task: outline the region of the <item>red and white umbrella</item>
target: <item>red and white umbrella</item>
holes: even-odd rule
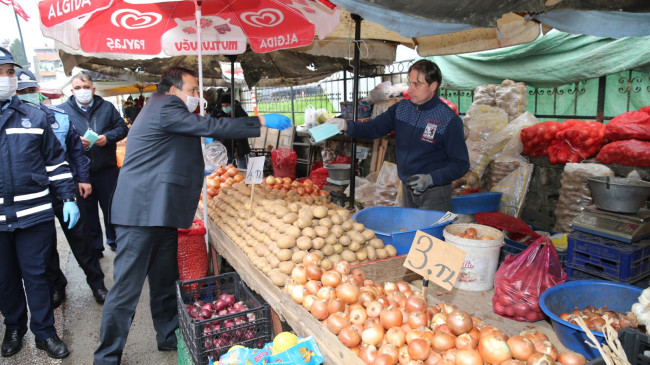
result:
[[[111,54],[120,54],[154,56],[169,56],[207,54],[233,55],[245,53],[248,43],[254,52],[263,53],[284,49],[306,46],[313,43],[316,33],[321,40],[339,24],[340,10],[326,0],[97,0],[80,0],[76,1],[42,0],[39,7],[43,34],[75,50],[90,54],[102,54],[109,58]]]

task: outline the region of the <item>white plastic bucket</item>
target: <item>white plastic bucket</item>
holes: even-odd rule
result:
[[[492,289],[499,258],[500,249],[504,242],[504,236],[501,231],[485,225],[466,223],[458,223],[449,225],[444,229],[443,234],[445,241],[466,252],[466,256],[457,280],[454,287],[462,290],[471,291],[484,291]],[[472,239],[462,238],[454,234],[459,233],[463,233],[469,228],[474,228],[477,232],[477,237],[486,236],[490,236],[494,238],[490,240]]]

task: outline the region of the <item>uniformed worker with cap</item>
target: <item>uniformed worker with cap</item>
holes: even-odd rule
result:
[[[89,172],[90,160],[85,154],[79,134],[69,120],[68,116],[63,110],[56,107],[43,105],[40,101],[40,87],[33,73],[28,70],[20,70],[16,74],[18,80],[16,93],[18,97],[29,105],[39,108],[48,115],[48,120],[56,136],[66,153],[66,160],[69,164],[74,178],[78,186],[77,198],[86,198],[92,191]],[[84,221],[85,210],[83,204],[78,206],[81,214],[78,222],[72,229],[68,229],[63,220],[63,202],[53,194],[51,195],[55,214],[61,225],[72,252],[86,276],[86,280],[92,291],[95,300],[99,303],[103,303],[107,293],[104,283],[104,275]],[[52,259],[48,267],[48,278],[53,289],[53,307],[57,308],[65,298],[65,288],[67,281],[60,267],[58,252],[55,248],[52,252]]]
[[[30,311],[30,329],[35,337],[37,349],[43,349],[51,358],[66,358],[70,353],[65,343],[59,338],[55,329],[50,287],[47,278],[46,267],[55,245],[53,239],[55,232],[54,215],[50,194],[50,187],[58,198],[64,201],[63,214],[69,228],[74,227],[79,217],[79,211],[75,202],[76,186],[69,166],[65,159],[65,153],[51,128],[43,111],[23,103],[15,94],[17,83],[14,66],[18,67],[9,51],[0,46],[0,297],[0,308],[6,328],[1,348],[1,356],[8,357],[20,351],[27,328],[27,303]]]

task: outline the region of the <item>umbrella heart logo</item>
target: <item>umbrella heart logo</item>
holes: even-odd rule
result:
[[[143,13],[133,9],[121,9],[114,12],[111,16],[111,23],[117,27],[122,27],[128,29],[140,29],[150,27],[156,25],[162,20],[162,16],[160,14],[151,12]]]
[[[276,9],[269,8],[265,8],[257,12],[246,12],[242,13],[240,17],[243,21],[251,26],[256,27],[273,27],[278,25],[282,23],[284,19],[284,15],[280,10]]]

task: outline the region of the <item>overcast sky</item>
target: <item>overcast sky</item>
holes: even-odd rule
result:
[[[50,39],[43,37],[39,27],[38,0],[13,0],[18,2],[29,16],[28,22],[18,16],[18,18],[28,60],[31,64],[34,55],[33,48],[52,47],[55,43]],[[19,39],[20,35],[12,7],[0,3],[0,24],[2,24],[2,31],[0,34],[0,40],[9,39],[11,44],[15,39]]]

